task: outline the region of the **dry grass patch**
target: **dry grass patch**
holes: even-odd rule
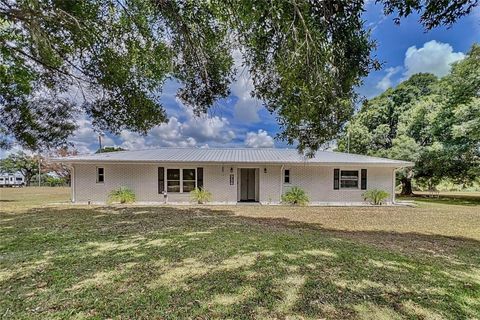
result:
[[[462,237],[480,240],[480,206],[442,206],[425,204],[417,208],[405,207],[300,207],[266,206],[259,207],[247,206],[230,208],[236,215],[262,219],[277,219],[318,225],[322,228],[343,231],[365,231],[407,233],[415,233],[456,237]],[[228,209],[224,206],[223,211]]]

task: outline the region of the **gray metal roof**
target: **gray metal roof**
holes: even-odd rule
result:
[[[123,151],[86,155],[74,156],[52,159],[59,162],[79,163],[118,162],[130,163],[135,162],[176,163],[243,163],[280,164],[306,164],[317,165],[340,164],[355,164],[374,165],[395,167],[414,166],[411,162],[352,154],[327,151],[318,151],[313,158],[307,158],[300,154],[296,149],[274,148],[161,148],[154,149],[131,151]]]

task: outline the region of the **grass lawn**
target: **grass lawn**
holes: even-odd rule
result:
[[[442,204],[452,204],[480,206],[480,192],[444,192],[436,193],[428,192],[416,191],[414,196],[410,197],[400,197],[400,199],[413,200],[421,203],[424,202]]]
[[[147,206],[86,207],[47,203],[68,201],[68,190],[61,188],[26,188],[22,189],[0,189],[0,318],[122,318],[209,319],[213,318],[368,319],[480,319],[480,205],[421,201],[419,207],[340,208],[312,207],[307,208],[244,206],[219,207],[215,206]]]

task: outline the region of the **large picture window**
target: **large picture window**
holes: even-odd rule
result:
[[[358,170],[341,170],[340,175],[340,188],[343,189],[358,189],[359,185],[359,174]]]

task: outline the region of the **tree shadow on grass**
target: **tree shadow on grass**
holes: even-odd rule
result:
[[[457,318],[478,317],[480,308],[480,244],[477,240],[420,234],[373,231],[340,231],[323,228],[318,225],[292,221],[287,219],[257,218],[235,216],[231,211],[207,208],[147,207],[98,207],[100,208],[36,209],[23,214],[20,220],[11,215],[2,224],[7,229],[2,229],[0,289],[6,298],[0,304],[1,310],[19,317],[58,317],[65,316],[145,318],[152,317],[177,318],[195,317],[214,318],[254,318],[295,316],[317,318],[355,318],[436,317]]]

